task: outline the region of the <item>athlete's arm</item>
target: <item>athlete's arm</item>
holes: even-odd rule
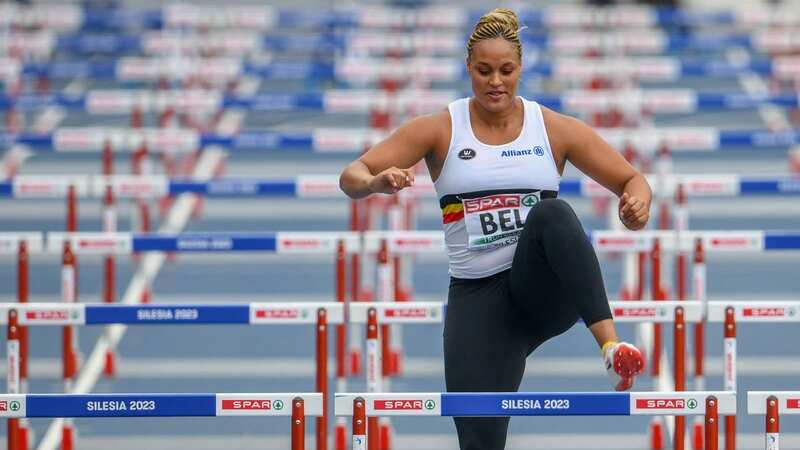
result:
[[[449,114],[445,112],[417,117],[404,124],[385,139],[370,149],[358,159],[349,164],[343,171],[340,177],[340,187],[350,198],[361,198],[374,193],[392,194],[406,187],[413,185],[415,179],[411,168],[431,152],[444,128],[448,129]]]
[[[652,193],[646,179],[592,129],[580,120],[542,108],[545,124],[554,154],[560,169],[567,160],[584,173],[620,197],[619,216],[623,224],[628,228],[634,230],[641,229],[647,224]]]

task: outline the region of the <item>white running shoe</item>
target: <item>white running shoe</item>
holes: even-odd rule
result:
[[[624,342],[617,342],[615,343],[607,343],[602,350],[606,369],[612,384],[616,391],[624,391],[628,390],[633,386],[635,377],[639,375],[644,371],[645,365],[643,356],[639,350],[634,345]]]

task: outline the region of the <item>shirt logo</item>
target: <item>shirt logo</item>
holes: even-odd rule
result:
[[[458,157],[463,160],[468,160],[473,159],[476,155],[476,151],[472,149],[468,148],[464,148],[458,153]]]
[[[511,157],[528,156],[534,155],[539,156],[544,156],[544,149],[540,146],[536,146],[532,149],[510,150],[505,150],[501,152],[501,157],[507,158]]]
[[[505,208],[518,208],[520,205],[520,196],[517,194],[500,194],[474,199],[465,199],[463,203],[467,214]]]
[[[522,150],[506,150],[502,151],[501,156],[502,157],[508,157],[527,156],[532,154],[534,150],[530,149],[526,149]]]

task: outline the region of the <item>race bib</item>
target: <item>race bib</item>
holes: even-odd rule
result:
[[[499,194],[470,199],[463,199],[464,218],[468,239],[468,248],[478,250],[494,248],[515,244],[522,230],[529,211],[540,199],[540,192],[520,194]]]

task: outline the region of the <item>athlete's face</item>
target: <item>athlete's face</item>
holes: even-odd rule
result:
[[[473,92],[478,103],[489,111],[499,112],[511,107],[515,98],[521,70],[521,62],[514,45],[510,42],[501,38],[482,40],[473,46],[472,53],[467,62],[467,69],[471,79]]]

